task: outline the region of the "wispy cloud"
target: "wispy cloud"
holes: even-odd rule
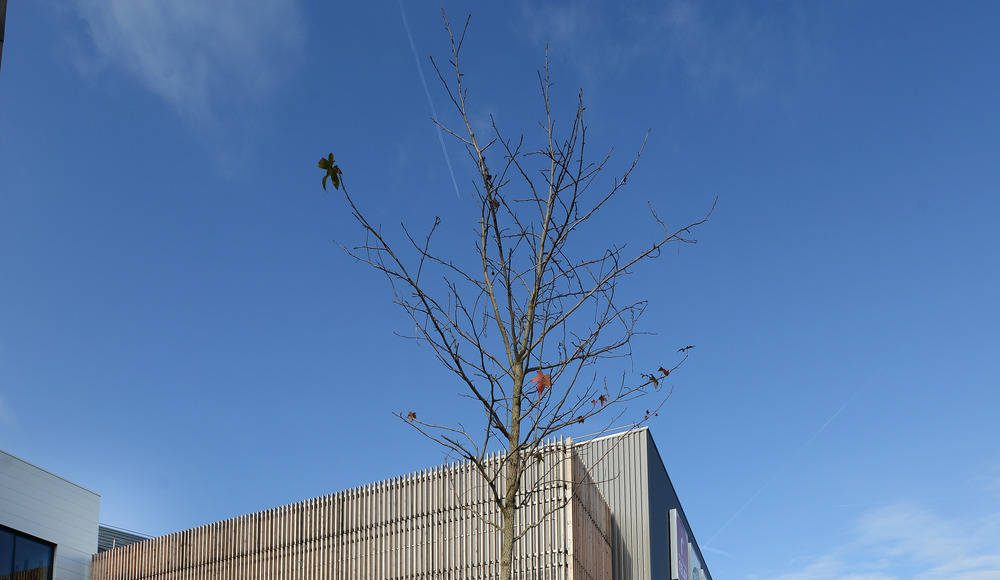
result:
[[[11,409],[2,396],[0,398],[0,427],[5,426],[9,426],[14,424],[14,415]]]
[[[898,580],[905,578],[920,580],[983,580],[1000,578],[1000,513],[970,518],[947,518],[917,506],[901,503],[869,511],[857,521],[851,541],[824,554],[800,563],[791,571],[763,576],[775,580]]]
[[[532,41],[541,44],[565,45],[577,42],[595,30],[599,23],[596,13],[596,6],[582,2],[530,2],[522,5],[522,14],[526,24],[526,29]]]
[[[987,488],[993,492],[1000,493],[1000,465],[996,465],[989,471]]]
[[[837,418],[857,396],[861,391],[856,389],[844,401],[813,433],[800,444],[793,456],[777,468],[773,469],[769,476],[720,527],[716,532],[709,536],[706,542],[706,546],[710,546],[714,540],[728,528],[763,492],[777,481],[785,472],[794,460],[798,459],[823,433]]]
[[[797,571],[777,576],[754,576],[754,578],[766,578],[773,580],[897,580],[897,577],[879,572],[864,572],[848,571],[854,569],[853,565],[848,564],[838,558],[830,556],[824,556],[813,560]]]
[[[706,553],[717,554],[726,558],[733,558],[733,554],[727,551],[709,546],[701,546],[702,551]]]
[[[583,1],[549,0],[548,2],[524,4],[522,13],[528,37],[537,44],[548,44],[582,69],[587,76],[597,77],[629,71],[635,62],[642,61],[646,74],[658,72],[648,68],[651,63],[682,71],[687,86],[700,90],[725,88],[743,95],[757,93],[772,88],[800,70],[811,53],[804,30],[805,20],[803,13],[793,6],[768,5],[767,9],[756,9],[740,3],[727,4],[724,11],[720,5],[694,0],[670,0],[647,9],[630,4],[610,5]]]
[[[304,24],[297,0],[258,0],[251,3],[234,0],[75,0],[78,13],[86,24],[96,57],[102,63],[123,69],[138,79],[140,83],[174,107],[183,117],[194,122],[211,122],[217,113],[235,100],[261,97],[273,88],[287,69],[289,60],[298,57],[303,47]]]

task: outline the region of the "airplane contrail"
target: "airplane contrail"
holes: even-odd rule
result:
[[[787,466],[818,438],[843,411],[859,392],[857,389],[852,395],[848,397],[840,407],[832,414],[826,420],[796,451],[786,463],[780,467],[773,470],[770,477],[745,501],[705,543],[707,547],[744,511],[749,507],[758,496],[777,480]]]
[[[401,0],[398,2],[403,23],[409,42],[424,93],[433,118],[437,120],[438,116],[428,88],[412,33],[409,26],[404,7]],[[450,158],[445,145],[441,129],[440,127],[435,126],[440,147],[448,169],[449,173],[457,198],[461,199],[461,196]]]

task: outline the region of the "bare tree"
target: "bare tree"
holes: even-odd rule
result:
[[[432,243],[441,221],[437,217],[426,235],[415,236],[403,225],[400,241],[394,244],[369,218],[349,192],[332,153],[319,161],[325,190],[328,179],[342,192],[353,217],[365,232],[365,243],[347,250],[353,257],[388,276],[396,302],[412,319],[415,339],[428,345],[439,362],[455,376],[474,405],[481,422],[470,426],[452,417],[427,418],[412,411],[395,413],[422,435],[446,449],[451,456],[470,462],[481,476],[499,514],[501,542],[501,580],[511,579],[514,544],[527,531],[515,515],[532,494],[532,482],[525,480],[531,460],[540,454],[546,441],[580,423],[597,422],[599,433],[624,423],[632,428],[653,417],[671,391],[660,386],[687,358],[690,346],[678,350],[677,362],[642,373],[610,373],[601,362],[613,358],[630,359],[646,301],[622,299],[618,286],[635,267],[658,257],[669,243],[694,244],[693,230],[707,221],[708,216],[671,230],[650,205],[651,225],[659,231],[643,248],[629,252],[624,243],[614,243],[593,254],[582,251],[585,228],[625,188],[640,159],[646,139],[619,176],[603,181],[612,153],[590,158],[582,90],[567,128],[556,131],[548,56],[538,78],[544,115],[539,146],[528,147],[524,135],[510,139],[491,117],[485,137],[472,120],[460,57],[469,19],[458,34],[444,17],[451,48],[446,68],[431,60],[457,116],[458,129],[434,119],[435,124],[462,144],[475,168],[478,203],[473,256],[437,252]],[[630,411],[631,402],[652,397],[640,412]],[[502,453],[500,463],[490,459],[496,449]]]

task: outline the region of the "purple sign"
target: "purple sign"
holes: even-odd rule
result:
[[[689,580],[690,571],[689,554],[689,542],[684,522],[677,509],[671,509],[669,515],[671,555],[671,576],[673,580]]]

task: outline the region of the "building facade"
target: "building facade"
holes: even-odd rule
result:
[[[0,579],[33,580],[90,580],[91,558],[97,547],[99,496],[95,493],[5,452],[0,451]]]
[[[93,559],[93,580],[156,578],[166,580],[294,579],[299,580],[377,580],[426,578],[485,579],[498,577],[500,550],[497,510],[479,474],[468,464],[454,464],[192,529],[99,553]],[[558,580],[611,580],[610,512],[571,443],[553,443],[531,466],[525,478],[537,483],[520,511],[524,535],[516,544],[514,563],[516,577]],[[503,472],[499,455],[489,462]]]
[[[469,464],[454,464],[429,470],[104,551],[93,558],[93,580],[183,580],[274,579],[319,580],[486,579],[498,576],[500,548],[497,511],[478,473]],[[563,441],[553,444],[536,461],[526,479],[539,482],[520,513],[524,537],[515,545],[515,577],[545,580],[711,580],[702,555],[649,431],[644,429],[577,443]]]
[[[612,512],[612,530],[613,580],[711,580],[711,576],[660,454],[648,428],[636,430],[577,443],[578,453]],[[678,525],[671,526],[671,513]]]

